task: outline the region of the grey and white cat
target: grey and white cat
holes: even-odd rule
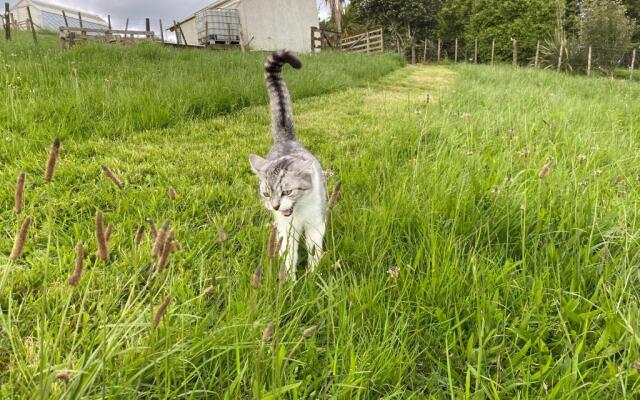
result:
[[[286,85],[282,77],[283,64],[289,64],[296,69],[302,68],[302,62],[289,51],[279,51],[272,54],[265,63],[264,68],[271,109],[272,129],[274,143],[265,158],[250,154],[250,162],[253,170],[260,180],[260,195],[266,208],[273,212],[278,235],[281,241],[280,254],[285,257],[284,261],[287,274],[295,280],[299,242],[303,234],[309,256],[309,270],[313,271],[321,258],[326,219],[327,197],[327,188],[321,164],[296,138],[294,128],[291,99]]]

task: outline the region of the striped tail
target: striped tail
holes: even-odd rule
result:
[[[273,52],[268,58],[264,65],[265,77],[271,107],[272,127],[274,142],[279,142],[291,140],[295,140],[295,133],[293,121],[292,108],[291,99],[286,85],[282,77],[282,69],[285,64],[289,64],[294,68],[299,70],[302,66],[301,61],[292,53],[283,49],[282,51]]]

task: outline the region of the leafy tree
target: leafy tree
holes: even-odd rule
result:
[[[592,46],[592,63],[612,77],[614,69],[631,46],[631,38],[636,29],[634,21],[626,16],[627,9],[619,0],[584,0],[581,5],[582,18],[581,22],[580,39],[584,46]]]
[[[437,32],[440,38],[445,41],[450,42],[458,38],[463,37],[471,16],[473,0],[448,0],[442,7],[437,17]]]
[[[386,32],[392,35],[396,41],[399,50],[409,47],[412,53],[412,62],[416,60],[416,39],[431,37],[437,26],[436,16],[444,0],[352,0],[353,5],[357,11],[358,16],[372,25],[383,26]]]
[[[473,0],[470,20],[465,31],[466,42],[472,46],[474,41],[477,37],[479,45],[479,59],[488,60],[490,56],[492,38],[496,41],[495,55],[497,60],[510,60],[512,56],[512,38],[517,40],[518,54],[518,61],[523,62],[527,61],[534,56],[538,41],[549,37],[553,34],[556,23],[557,2],[548,0]]]

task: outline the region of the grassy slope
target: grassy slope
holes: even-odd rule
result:
[[[562,398],[621,398],[638,392],[638,374],[632,365],[638,357],[638,165],[637,158],[640,87],[617,82],[502,67],[459,67],[452,71],[442,68],[406,68],[391,75],[380,85],[297,101],[295,109],[300,138],[344,184],[343,198],[332,214],[325,258],[318,274],[302,278],[298,284],[277,284],[277,269],[265,257],[269,217],[258,203],[246,156],[250,152],[264,153],[269,146],[267,109],[263,105],[209,120],[180,122],[163,130],[132,131],[130,135],[66,140],[55,182],[45,186],[41,177],[46,148],[43,139],[10,151],[0,177],[6,190],[0,193],[0,260],[5,264],[12,237],[22,218],[11,215],[11,188],[19,170],[28,171],[27,213],[37,217],[23,261],[3,267],[0,277],[2,394],[44,398],[86,393],[94,396],[175,398],[180,392],[188,398],[247,397],[287,392],[292,397],[361,398],[463,395],[466,391],[494,398]],[[176,255],[167,271],[157,275],[150,270],[149,237],[137,251],[132,245],[133,233],[146,216],[173,221],[184,250]],[[94,261],[93,214],[98,207],[116,227],[112,242],[113,260],[107,265]],[[77,289],[67,286],[76,240],[86,241],[90,265]],[[110,164],[128,183],[124,191],[116,190],[99,172],[100,163]],[[174,298],[158,330],[150,330],[152,311],[168,294]],[[251,288],[251,274],[259,263],[265,268],[264,282],[258,290]],[[260,344],[261,331],[271,321],[277,326],[272,344]],[[321,327],[316,337],[302,342],[301,330],[316,323]],[[550,174],[541,180],[537,173],[550,156],[556,157]],[[67,386],[53,378],[56,371],[69,368],[72,378]],[[221,245],[216,239],[219,226],[229,231],[229,239]],[[385,271],[396,264],[401,270],[396,282]],[[170,185],[180,194],[175,204],[165,194]],[[218,286],[211,296],[202,292],[215,278]]]

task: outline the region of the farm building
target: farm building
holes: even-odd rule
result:
[[[311,52],[311,28],[319,26],[318,10],[315,0],[218,0],[177,23],[177,27],[173,26],[169,30],[175,32],[179,44],[196,45],[235,45],[241,42],[249,49],[270,51],[284,48],[299,52]]]
[[[61,26],[65,26],[65,21],[63,11],[66,16],[67,22],[70,27],[80,27],[79,12],[81,13],[82,23],[84,28],[108,29],[108,25],[104,18],[89,12],[79,10],[49,2],[36,0],[18,0],[10,9],[10,13],[13,18],[12,22],[18,29],[25,30],[29,29],[27,6],[29,7],[35,28],[39,30],[57,31]]]

